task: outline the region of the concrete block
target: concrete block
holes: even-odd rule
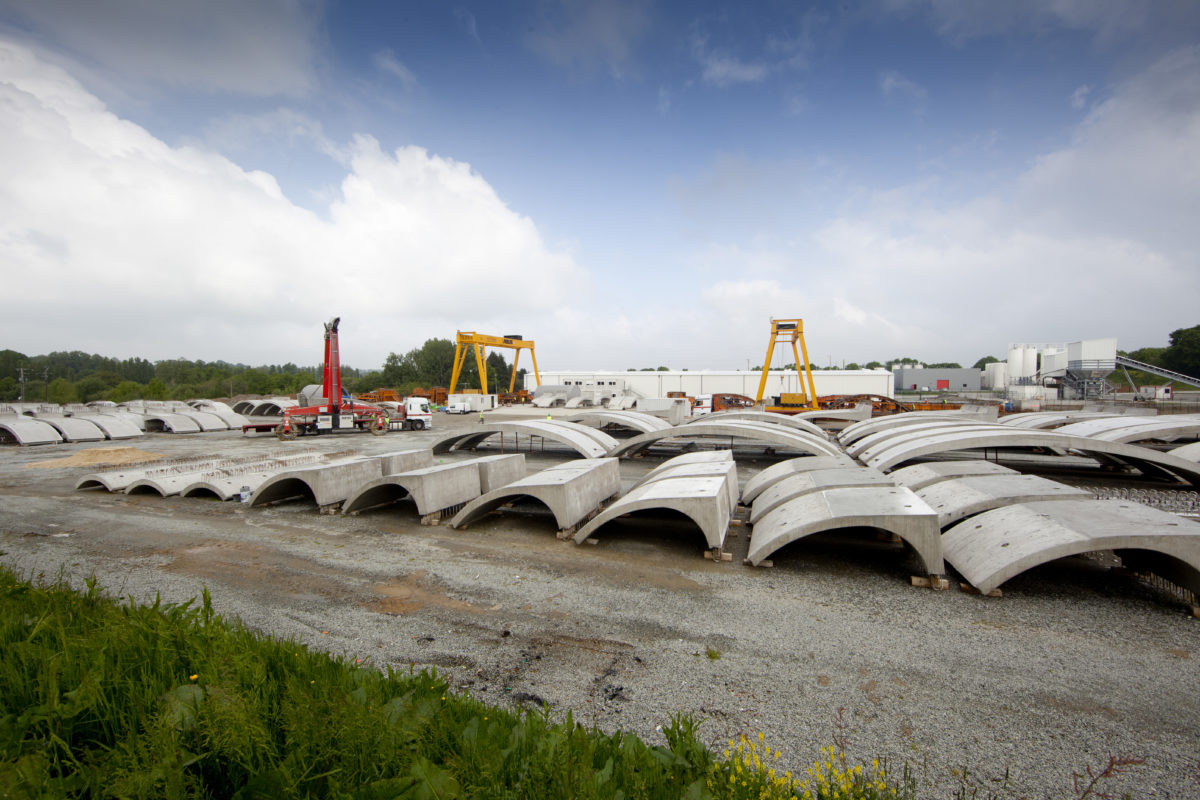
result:
[[[477,498],[480,494],[480,468],[474,459],[432,466],[397,474],[381,476],[358,487],[343,505],[343,514],[353,514],[393,503],[411,496],[420,515],[432,514]]]
[[[267,479],[252,496],[251,505],[256,507],[289,500],[310,498],[321,510],[340,504],[363,485],[381,476],[381,464],[379,458],[355,458],[337,462],[286,470]]]
[[[895,486],[890,477],[868,467],[844,467],[795,473],[777,482],[759,494],[752,503],[752,509],[749,521],[754,524],[765,515],[784,503],[809,493],[829,489],[858,486]]]
[[[489,492],[466,505],[450,523],[453,528],[462,528],[518,497],[531,497],[546,505],[553,514],[560,530],[572,529],[599,508],[603,502],[620,491],[620,474],[616,459],[586,459],[567,462],[541,471]]]
[[[753,527],[748,559],[755,566],[784,546],[814,533],[851,528],[874,528],[895,534],[914,549],[923,562],[925,574],[941,575],[944,571],[940,531],[934,511],[910,490],[902,487],[848,487],[823,490],[800,496],[779,506],[759,520]]]
[[[855,467],[860,466],[851,458],[841,453],[831,456],[808,456],[791,459],[773,465],[763,470],[749,479],[742,491],[741,501],[747,504],[752,503],[756,497],[772,485],[796,473],[842,467]]]
[[[720,551],[723,547],[732,513],[728,488],[728,475],[663,478],[638,486],[603,510],[578,531],[574,538],[577,544],[581,544],[609,522],[634,511],[661,509],[674,510],[687,516],[700,528],[709,549]]]
[[[1034,475],[1010,474],[1006,475],[980,475],[956,478],[935,483],[915,492],[938,514],[939,526],[944,530],[975,514],[1010,505],[1048,500],[1094,498],[1091,492]]]

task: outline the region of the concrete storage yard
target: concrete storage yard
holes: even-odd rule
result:
[[[647,516],[604,528],[591,545],[559,540],[550,513],[486,515],[462,530],[422,524],[411,503],[332,517],[300,502],[258,509],[249,503],[73,489],[79,478],[103,468],[86,462],[128,441],[0,450],[0,561],[27,577],[67,575],[76,585],[92,574],[115,596],[183,602],[208,587],[219,610],[263,631],[392,667],[436,667],[460,689],[494,702],[541,706],[608,730],[622,728],[659,743],[657,728],[678,711],[703,719],[702,735],[718,750],[728,738],[762,731],[790,769],[804,769],[834,737],[845,737],[850,758],[910,764],[925,797],[951,797],[962,775],[1003,797],[1071,797],[1072,773],[1103,769],[1111,755],[1143,759],[1145,764],[1103,785],[1104,791],[1162,798],[1200,798],[1200,621],[1175,597],[1087,558],[1054,562],[1009,579],[1000,598],[913,588],[908,579],[922,570],[914,552],[894,543],[842,535],[801,541],[773,555],[773,568],[746,567],[748,528],[731,527],[725,545],[732,562],[705,561],[703,534],[681,515]],[[131,445],[166,458],[275,456],[283,449],[361,456],[429,446],[449,431],[480,426],[477,418],[439,415],[433,431],[303,438],[284,445],[269,436],[245,438],[235,431],[186,436],[150,433]],[[652,453],[618,463],[623,492],[665,460]],[[525,455],[529,474],[580,456],[558,444]],[[741,486],[780,458],[737,454],[736,474]],[[499,452],[495,437],[477,453],[434,454],[434,466]]]

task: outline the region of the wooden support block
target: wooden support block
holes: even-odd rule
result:
[[[915,575],[910,578],[912,586],[922,588],[931,588],[935,590],[948,590],[949,586],[949,582],[946,578],[939,576],[917,576]]]
[[[732,560],[732,554],[723,551],[718,554],[712,550],[705,550],[703,554],[705,559],[714,561],[718,560],[718,555],[721,562],[727,562]]]
[[[420,524],[423,526],[436,526],[440,524],[441,518],[441,511],[428,514],[421,517]]]
[[[961,591],[970,594],[982,594],[975,587],[965,582],[960,582],[959,585]],[[995,597],[997,598],[1002,596],[1002,590],[999,589],[995,589],[985,595],[989,597]]]
[[[594,546],[598,545],[599,541],[596,537],[590,537],[585,540],[586,544]]]

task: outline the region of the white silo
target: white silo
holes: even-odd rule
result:
[[[1008,353],[1007,368],[1006,372],[1008,381],[1014,381],[1021,376],[1021,371],[1023,367],[1023,356],[1024,348],[1018,345],[1010,345]]]
[[[1025,377],[1034,377],[1037,373],[1037,359],[1038,351],[1036,347],[1026,347],[1023,356],[1023,364],[1022,375]]]

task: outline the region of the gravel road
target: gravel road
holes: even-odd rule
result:
[[[300,504],[261,509],[209,500],[74,491],[75,480],[95,468],[29,465],[119,443],[0,449],[0,561],[25,576],[64,574],[75,584],[94,574],[112,595],[183,602],[208,587],[218,611],[255,629],[382,665],[434,667],[461,690],[498,703],[541,705],[606,730],[627,729],[654,743],[671,714],[684,711],[704,720],[701,732],[716,750],[737,734],[762,732],[790,769],[803,771],[835,737],[845,741],[850,758],[910,765],[926,797],[951,797],[963,779],[1006,797],[1072,797],[1072,774],[1103,768],[1111,755],[1140,758],[1146,763],[1103,785],[1105,791],[1179,800],[1200,797],[1200,622],[1170,596],[1083,559],[1057,562],[1011,580],[1000,599],[912,588],[908,580],[918,563],[899,545],[847,535],[790,546],[766,570],[742,566],[748,534],[730,540],[731,564],[703,560],[703,537],[681,519],[644,519],[604,528],[594,546],[558,541],[550,515],[506,513],[461,530],[419,524],[415,507],[399,506],[355,517],[323,516]],[[426,446],[447,427],[475,422],[438,416],[436,431],[301,439],[287,444],[230,432],[183,436],[154,434],[128,444],[166,457],[265,454],[286,448],[371,453]],[[649,457],[621,462],[625,487],[662,459]],[[530,472],[574,456],[549,449],[527,455]],[[742,482],[772,461],[738,460]]]

